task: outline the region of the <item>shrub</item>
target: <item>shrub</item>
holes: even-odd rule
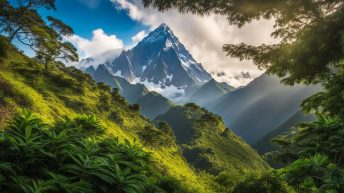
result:
[[[123,118],[117,111],[113,111],[112,113],[111,111],[110,118],[110,119],[114,120],[117,124],[122,125],[124,123],[124,119]]]
[[[54,73],[50,73],[49,76],[53,83],[57,86],[67,88],[72,88],[74,87],[74,83],[75,83],[73,79],[66,76],[62,74]]]
[[[181,185],[178,180],[177,180],[174,178],[166,176],[161,176],[159,183],[159,187],[168,193],[192,193],[185,187],[181,186]]]
[[[210,156],[214,154],[213,150],[211,148],[207,147],[198,146],[194,147],[185,146],[183,150],[183,155],[189,163],[191,163],[194,167],[198,169],[207,171],[211,173],[217,173],[218,171],[213,168],[213,164],[210,160],[208,156]]]
[[[9,44],[7,39],[4,37],[0,35],[0,61],[1,61],[5,58],[7,57],[8,53],[8,49],[10,49],[10,44]]]
[[[99,89],[109,93],[111,92],[111,87],[108,85],[102,82],[98,82],[100,83],[97,83],[97,86]]]
[[[105,111],[109,111],[111,108],[111,96],[110,98],[109,93],[103,92],[101,92],[101,94],[99,98],[98,105],[99,108]]]
[[[260,174],[256,173],[248,174],[245,179],[239,182],[235,187],[233,191],[233,193],[295,193],[295,192],[292,188],[288,186],[275,174],[271,172],[269,173]]]
[[[130,105],[129,107],[131,111],[136,112],[140,112],[141,108],[139,104],[132,104],[134,105]]]
[[[69,117],[64,117],[64,118],[57,121],[54,128],[58,130],[59,131],[64,130],[69,133],[72,133],[77,132],[82,134],[83,135],[103,134],[105,130],[100,121],[96,116],[84,114],[74,119],[70,119]],[[67,127],[70,130],[66,130]]]
[[[57,123],[60,127],[59,129],[51,128],[43,123],[29,112],[25,111],[15,117],[8,127],[0,131],[0,192],[9,192],[13,193],[30,192],[47,192],[51,193],[72,192],[80,193],[89,192],[122,192],[131,193],[154,192],[164,192],[159,186],[159,179],[152,170],[151,161],[149,154],[143,151],[141,147],[131,144],[127,141],[124,143],[119,143],[117,138],[111,137],[101,138],[96,135],[84,136],[85,131],[93,130],[99,127],[99,123],[95,117],[85,115],[73,120],[69,120],[62,123]],[[79,130],[74,130],[75,123],[83,128]],[[147,180],[152,178],[157,180],[151,181]],[[178,181],[173,186],[178,187]]]
[[[13,89],[12,85],[10,84],[5,80],[1,78],[0,79],[0,105],[1,103],[4,104],[5,102],[5,98],[8,97],[13,98],[16,103],[20,106],[25,107],[29,107],[32,105],[32,101],[20,92]]]

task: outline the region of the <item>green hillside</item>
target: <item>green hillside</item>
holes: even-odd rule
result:
[[[265,136],[252,146],[261,154],[262,154],[276,150],[278,147],[275,145],[271,143],[271,140],[281,134],[286,133],[291,130],[294,126],[300,124],[300,123],[309,122],[313,121],[316,118],[312,115],[305,115],[302,111],[298,111],[284,123],[282,125],[275,129],[270,133]]]
[[[267,170],[269,167],[252,148],[230,130],[224,126],[222,118],[209,112],[203,108],[191,103],[184,106],[177,106],[172,108],[164,114],[157,117],[156,120],[165,121],[172,127],[177,139],[177,143],[181,144],[183,148],[183,154],[186,158],[195,168],[213,173],[217,173],[223,170],[231,171],[229,173],[235,173],[239,171],[250,170]]]
[[[139,100],[135,102],[140,105],[141,109],[141,113],[145,116],[151,119],[154,119],[155,117],[164,113],[173,106],[173,103],[168,99],[164,97],[160,94],[155,92],[149,92],[149,93],[142,97],[138,99]]]
[[[146,127],[149,126],[156,130],[147,119],[141,116],[135,107],[128,104],[125,99],[115,92],[110,92],[110,87],[103,84],[97,84],[87,75],[71,67],[64,67],[61,63],[51,67],[49,74],[45,73],[43,65],[11,49],[8,54],[8,58],[0,62],[0,119],[1,127],[4,127],[7,122],[14,114],[22,109],[30,109],[40,119],[45,123],[50,125],[65,117],[72,119],[76,118],[82,114],[95,114],[99,119],[101,124],[106,128],[104,136],[114,136],[118,137],[120,142],[127,140],[132,143],[142,144],[138,134]],[[143,146],[144,150],[151,153],[153,166],[162,175],[176,179],[180,186],[184,187],[182,192],[216,192],[217,185],[209,174],[200,174],[190,167],[182,156],[174,142],[168,146],[163,145],[158,147],[149,145]]]

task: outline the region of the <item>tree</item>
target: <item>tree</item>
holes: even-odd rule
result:
[[[299,191],[297,192],[343,192],[344,183],[342,171],[334,164],[329,161],[328,157],[320,154],[316,154],[308,158],[302,158],[297,160],[290,165],[280,170],[279,171],[281,177],[290,184],[296,186]]]
[[[17,7],[12,6],[7,0],[0,0],[1,9],[0,12],[0,26],[1,32],[7,33],[10,43],[16,36],[18,39],[22,36],[27,36],[31,33],[33,35],[39,32],[38,28],[44,26],[44,22],[37,12],[36,10],[40,8],[52,9],[54,10],[56,9],[55,4],[55,0],[17,0]]]
[[[52,17],[46,17],[51,25],[47,25],[37,11],[39,8],[56,9],[55,4],[55,0],[17,0],[17,7],[12,6],[7,0],[0,0],[0,31],[3,35],[7,35],[8,42],[12,42],[15,38],[24,45],[29,47],[36,53],[36,57],[42,61],[45,65],[46,71],[48,71],[48,64],[56,60],[78,61],[78,55],[75,48],[71,43],[63,41],[63,36],[69,36],[73,34],[72,28],[68,26],[61,21]]]
[[[344,3],[340,0],[308,0],[304,1],[284,0],[265,0],[261,1],[251,0],[244,1],[232,0],[211,1],[205,0],[173,0],[169,1],[161,0],[143,0],[144,6],[151,6],[161,11],[177,8],[182,13],[189,12],[201,15],[206,15],[212,13],[218,14],[226,16],[230,24],[236,25],[240,27],[247,23],[263,18],[270,19],[275,21],[274,30],[270,36],[281,39],[280,43],[272,45],[265,45],[253,46],[242,43],[237,45],[231,44],[227,44],[223,46],[223,50],[229,55],[241,59],[251,59],[261,69],[266,69],[268,74],[274,74],[283,78],[283,82],[291,85],[302,82],[308,84],[323,83],[325,84],[340,74],[337,73],[343,70],[342,66],[336,65],[344,59],[343,45],[344,15]],[[337,91],[336,96],[342,100],[344,100]],[[339,104],[342,106],[337,109],[343,109],[343,104]],[[314,103],[308,107],[313,105],[318,106]]]
[[[169,124],[165,121],[160,121],[158,125],[158,128],[164,133],[174,138],[175,138],[173,129],[171,128]]]
[[[46,28],[46,31],[49,32],[50,39],[40,39],[37,42],[36,48],[34,48],[37,55],[36,57],[44,63],[46,71],[48,71],[48,65],[52,62],[56,60],[63,60],[67,62],[70,61],[75,62],[79,60],[78,54],[77,53],[77,49],[69,42],[63,42],[63,36],[70,36],[74,34],[73,29],[59,20],[50,16],[46,17],[50,23],[49,27]]]

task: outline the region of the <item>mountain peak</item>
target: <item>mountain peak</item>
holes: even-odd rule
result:
[[[142,44],[149,43],[153,43],[161,41],[167,41],[168,38],[171,42],[172,39],[174,43],[176,39],[177,43],[178,41],[178,40],[173,33],[173,31],[164,23],[157,28],[149,33],[140,43]]]
[[[156,29],[159,29],[170,30],[169,26],[167,24],[163,23]]]
[[[161,91],[160,94],[166,93],[165,96],[171,99],[183,95],[185,90],[195,85],[203,85],[211,79],[211,75],[203,68],[201,64],[197,62],[185,47],[174,34],[172,30],[164,23],[151,32],[133,48],[123,52],[115,59],[105,64],[109,71],[109,72],[116,76],[120,76],[133,83],[143,83],[151,90],[157,90]]]

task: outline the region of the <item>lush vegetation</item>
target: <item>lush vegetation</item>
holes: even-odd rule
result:
[[[225,127],[222,118],[192,103],[181,106],[172,107],[169,111],[164,114],[157,117],[156,120],[166,121],[172,128],[176,136],[177,143],[181,145],[183,154],[187,161],[192,164],[195,168],[215,174],[225,171],[229,173],[243,173],[250,168],[257,171],[265,171],[270,168],[251,147],[245,143],[242,139],[237,136],[229,129]]]
[[[119,93],[103,83],[97,83],[89,76],[72,67],[67,67],[56,59],[61,59],[74,61],[78,59],[75,48],[69,42],[64,42],[62,37],[74,33],[71,28],[56,18],[48,17],[47,22],[38,14],[37,9],[55,9],[55,0],[21,0],[17,6],[13,6],[6,0],[0,0],[0,125],[0,192],[176,192],[180,193],[187,192],[316,192],[337,193],[344,192],[344,160],[343,156],[344,110],[344,89],[343,85],[344,69],[343,54],[344,4],[341,0],[307,1],[285,1],[281,0],[259,1],[250,0],[244,1],[228,0],[224,1],[186,0],[144,0],[145,6],[152,5],[161,10],[177,7],[179,11],[201,14],[215,13],[225,15],[231,24],[240,26],[262,17],[276,20],[275,30],[272,35],[282,40],[279,44],[254,46],[244,44],[223,46],[229,55],[243,59],[252,59],[258,67],[266,69],[268,73],[279,75],[285,84],[305,83],[310,84],[321,83],[325,90],[309,98],[302,105],[303,111],[317,114],[317,121],[296,126],[292,131],[273,140],[281,147],[270,156],[286,165],[282,168],[271,172],[264,161],[246,144],[229,130],[224,127],[221,118],[193,104],[174,107],[163,116],[157,118],[167,122],[158,122],[155,127],[147,118],[140,115],[140,105],[130,105]],[[37,58],[31,59],[23,55],[10,44],[16,40],[34,50]],[[35,117],[28,111],[17,114],[23,109],[29,109],[35,113]],[[252,169],[266,171],[255,173],[245,171]],[[173,116],[167,116],[174,111]]]
[[[83,115],[74,119],[66,119],[58,121],[51,126],[45,124],[34,116],[28,110],[16,116],[5,129],[1,131],[0,145],[1,149],[0,154],[0,188],[1,192],[7,192],[11,193],[18,192],[101,192],[165,192],[157,186],[164,181],[156,181],[156,179],[164,179],[155,175],[151,162],[150,154],[143,151],[139,146],[130,144],[127,140],[125,143],[119,143],[118,138],[110,136],[102,137],[104,130],[99,121],[95,116],[91,116]]]
[[[42,128],[46,130],[61,128],[67,137],[75,132],[80,134],[84,133],[83,129],[78,126],[85,123],[80,115],[85,114],[96,115],[103,128],[103,132],[92,132],[91,138],[96,138],[97,143],[110,136],[114,140],[118,139],[121,144],[126,140],[137,145],[141,144],[144,151],[150,154],[151,159],[150,164],[154,166],[154,170],[167,178],[155,177],[157,179],[162,178],[164,186],[169,187],[169,192],[217,192],[210,187],[219,185],[210,176],[203,174],[199,174],[186,163],[183,157],[170,134],[166,134],[162,132],[138,112],[137,105],[130,105],[123,97],[119,95],[118,90],[111,90],[109,86],[101,83],[97,84],[91,77],[72,67],[66,67],[62,64],[56,63],[52,65],[48,74],[45,71],[44,65],[23,55],[10,46],[7,50],[8,57],[3,59],[0,63],[0,114],[1,128],[5,127],[7,122],[12,119],[15,114],[22,109],[30,109],[38,119],[49,126]],[[140,135],[146,127],[158,132],[161,136],[161,139],[170,139],[166,145],[153,145],[146,143]],[[80,131],[66,132],[74,128],[79,128]],[[41,179],[39,175],[36,180],[43,180],[48,178]],[[175,190],[174,187],[181,187],[180,190]],[[15,166],[16,162],[10,163]],[[98,129],[90,129],[94,131]]]
[[[183,151],[186,150],[176,143],[176,136],[178,131],[162,121],[152,123],[140,114],[138,105],[130,105],[119,93],[118,89],[111,90],[109,86],[102,83],[97,83],[88,75],[72,67],[66,67],[58,62],[50,66],[49,74],[45,72],[44,64],[23,55],[11,46],[6,49],[7,56],[0,63],[0,118],[2,131],[1,136],[1,145],[6,145],[6,148],[1,147],[1,163],[5,163],[0,172],[5,186],[0,187],[11,192],[20,192],[36,190],[36,192],[73,192],[102,191],[106,192],[108,187],[118,187],[115,182],[111,185],[110,181],[116,178],[96,179],[94,171],[106,166],[101,165],[98,161],[111,162],[105,155],[118,153],[122,147],[127,148],[126,154],[130,154],[132,150],[148,156],[142,162],[145,166],[135,165],[131,168],[131,159],[124,157],[118,157],[118,164],[121,172],[127,171],[127,175],[141,176],[139,182],[133,181],[140,186],[140,191],[129,188],[133,192],[143,192],[141,188],[153,188],[167,192],[189,193],[194,192],[206,193],[219,192],[231,192],[236,185],[244,179],[243,177],[253,169],[265,170],[269,168],[256,152],[231,132],[223,127],[223,123],[219,122],[222,126],[214,129],[216,133],[210,140],[216,140],[221,139],[221,143],[212,147],[217,155],[217,148],[222,152],[227,144],[230,149],[244,148],[244,152],[236,151],[243,156],[249,154],[247,158],[253,160],[237,159],[234,163],[226,162],[225,157],[220,157],[222,161],[216,163],[216,168],[209,171],[197,169],[184,158]],[[80,172],[66,171],[61,165],[82,163],[77,160],[85,158],[85,151],[84,143],[95,148],[93,156],[87,154],[89,163],[79,168],[92,173],[89,178],[82,179],[76,175]],[[202,116],[205,111],[194,105],[186,105],[189,112],[194,107],[199,113],[197,119],[201,125],[197,126],[195,121],[193,129],[200,127],[206,129],[212,124],[211,120],[220,121],[219,117],[211,114]],[[24,124],[27,116],[40,124],[31,127],[31,138],[26,141],[25,137]],[[208,138],[203,138],[189,148],[196,150],[200,147],[201,151],[209,142],[211,146],[213,141],[207,142]],[[53,142],[56,147],[58,138],[66,141],[60,148],[50,149]],[[34,113],[34,117],[24,114],[16,114],[23,109],[29,109]],[[30,151],[31,145],[38,145],[34,153],[28,153],[21,155],[20,151]],[[16,149],[15,143],[8,140],[14,134],[19,146],[24,149]],[[218,159],[210,154],[204,154],[206,159],[213,160]],[[103,146],[106,141],[109,151],[96,147]],[[83,189],[74,190],[73,188],[87,187],[87,191]],[[229,170],[221,170],[228,166],[234,166]],[[104,189],[93,189],[100,184]],[[13,123],[19,125],[17,129],[13,127]],[[112,169],[116,171],[116,165],[111,165]],[[240,172],[233,174],[237,167]],[[129,166],[121,163],[129,161]],[[26,160],[17,165],[19,160]],[[226,167],[222,167],[221,163],[225,163]],[[80,159],[77,154],[84,156]],[[273,183],[267,180],[267,184]]]
[[[241,59],[251,59],[260,68],[265,69],[267,73],[274,74],[282,78],[284,83],[291,85],[299,83],[314,84],[321,84],[325,90],[305,100],[302,105],[302,109],[308,113],[315,113],[317,118],[314,122],[298,125],[290,132],[275,139],[274,142],[280,146],[279,150],[269,155],[286,165],[278,171],[282,180],[295,187],[298,192],[343,192],[343,135],[344,83],[343,85],[344,73],[343,31],[344,27],[344,3],[340,0],[329,0],[319,1],[315,0],[303,1],[270,0],[264,1],[249,0],[245,1],[227,0],[221,1],[189,0],[173,0],[169,1],[159,0],[142,0],[146,6],[152,6],[162,11],[175,8],[182,12],[190,12],[202,15],[212,13],[220,14],[226,16],[230,24],[240,27],[247,23],[263,18],[274,20],[275,24],[271,36],[281,39],[279,43],[271,45],[264,45],[255,46],[242,43],[237,45],[230,44],[224,45],[223,49],[231,56]]]

